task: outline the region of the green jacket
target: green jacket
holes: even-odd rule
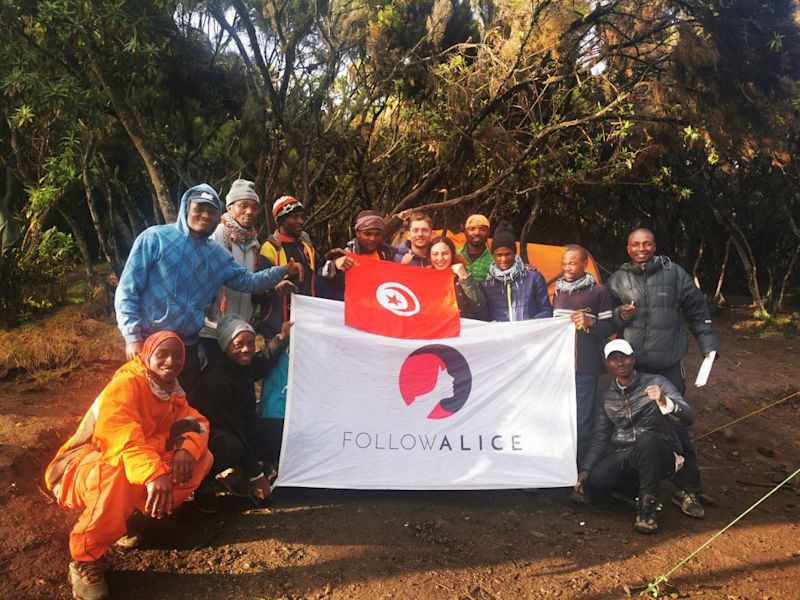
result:
[[[481,255],[476,260],[472,261],[467,250],[467,244],[458,251],[466,260],[466,266],[469,273],[474,281],[479,284],[483,282],[488,272],[489,266],[493,263],[493,258],[488,249],[485,249]]]

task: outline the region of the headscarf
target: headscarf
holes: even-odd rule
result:
[[[147,379],[152,393],[158,398],[163,401],[169,401],[170,397],[177,395],[186,395],[177,378],[176,378],[170,388],[164,388],[150,373],[149,363],[152,356],[159,345],[169,339],[176,339],[180,344],[183,350],[183,362],[178,370],[179,374],[185,364],[185,345],[179,336],[173,332],[165,331],[161,331],[150,335],[145,341],[143,345],[142,351],[137,358],[141,361],[147,372]]]

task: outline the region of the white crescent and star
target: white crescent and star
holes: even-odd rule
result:
[[[420,310],[420,304],[418,299],[411,289],[404,285],[396,282],[386,282],[377,287],[376,294],[376,299],[381,306],[396,315],[404,317],[409,317],[417,314]]]

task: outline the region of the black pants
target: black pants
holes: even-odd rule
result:
[[[266,465],[277,462],[279,457],[283,423],[283,419],[268,419],[256,418],[248,424],[248,444],[255,458]],[[212,427],[208,445],[214,457],[214,462],[208,477],[212,477],[229,468],[241,468],[245,457],[245,447],[240,437],[227,430]]]
[[[683,447],[683,454],[685,461],[683,468],[677,473],[673,481],[678,488],[691,493],[702,493],[702,483],[695,446],[691,440],[689,428],[679,424],[675,424],[675,431]],[[682,362],[678,362],[670,367],[658,370],[641,367],[643,372],[661,375],[668,379],[684,397],[686,389],[685,378]]]
[[[628,491],[638,486],[640,499],[646,495],[658,496],[661,480],[668,478],[674,473],[675,463],[674,453],[670,444],[655,434],[645,432],[637,435],[637,439],[632,446],[618,450],[604,457],[589,473],[588,486],[592,492]]]
[[[190,404],[194,398],[195,391],[201,375],[201,364],[198,352],[198,344],[185,346],[185,362],[182,370],[178,377],[179,383],[186,393],[187,399]]]

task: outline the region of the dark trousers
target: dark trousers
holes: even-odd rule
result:
[[[178,377],[179,382],[186,394],[187,399],[191,405],[201,374],[201,364],[198,352],[198,344],[185,346],[185,363],[183,368]]]
[[[591,440],[593,430],[595,399],[597,387],[597,376],[590,374],[576,373],[575,377],[576,387],[577,419],[577,462],[580,464]]]
[[[689,428],[679,424],[675,424],[674,428],[683,448],[683,454],[685,461],[683,468],[678,472],[673,480],[677,487],[687,492],[702,493],[702,483],[695,446],[691,438]],[[684,397],[686,392],[685,375],[682,363],[679,362],[665,369],[649,369],[645,367],[640,367],[643,372],[661,375],[668,379]]]
[[[633,445],[616,451],[602,458],[590,472],[588,482],[589,489],[593,492],[627,491],[638,486],[640,499],[647,495],[658,496],[661,480],[668,478],[674,473],[675,461],[673,450],[669,443],[652,433],[639,433]]]
[[[283,423],[283,419],[268,419],[256,418],[248,423],[248,443],[251,451],[257,460],[266,465],[277,462],[279,457]],[[240,437],[229,431],[212,426],[208,446],[214,457],[213,465],[208,477],[212,477],[229,468],[241,469],[245,456],[245,446]]]

